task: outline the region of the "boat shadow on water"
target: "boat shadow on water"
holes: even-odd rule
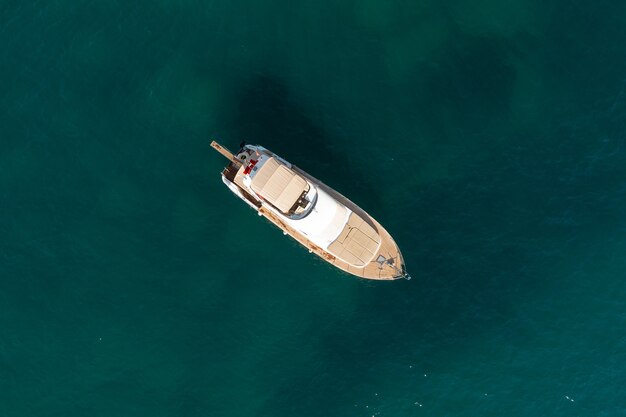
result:
[[[333,136],[316,118],[314,110],[310,110],[306,102],[300,98],[279,79],[269,75],[260,75],[243,84],[235,107],[224,116],[230,121],[230,129],[236,141],[245,140],[251,143],[260,143],[288,160],[338,191],[354,198],[362,208],[375,216],[385,215],[381,197],[377,194],[375,185],[369,183],[364,171],[353,166],[350,162],[350,158],[340,150],[341,147],[331,145],[347,141],[353,138]]]

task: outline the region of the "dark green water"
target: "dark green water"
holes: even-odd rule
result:
[[[455,0],[270,2],[236,1],[3,1],[0,9],[0,416],[625,416],[626,405],[626,3],[618,1]],[[208,147],[211,137],[234,149],[241,139],[268,147],[345,193],[382,222],[400,244],[413,280],[389,283],[365,282],[337,272],[284,237],[228,192],[217,176],[225,161]]]

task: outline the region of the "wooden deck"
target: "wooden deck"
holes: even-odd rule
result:
[[[257,213],[266,218],[276,226],[308,249],[326,261],[343,270],[349,273],[363,278],[379,280],[392,280],[404,277],[403,268],[403,260],[397,246],[389,234],[380,226],[378,230],[382,240],[381,246],[372,261],[361,267],[351,265],[319,247],[304,237],[282,221],[279,216],[262,206]],[[378,255],[382,255],[388,259],[394,259],[394,264],[395,268],[386,263],[380,264],[376,261]]]

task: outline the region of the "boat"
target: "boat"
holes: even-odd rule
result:
[[[343,271],[361,278],[377,280],[411,279],[406,270],[404,260],[398,246],[390,235],[376,220],[347,198],[311,175],[262,146],[241,143],[238,151],[234,154],[213,140],[211,146],[230,161],[221,173],[223,183],[260,216],[262,216],[320,258]]]

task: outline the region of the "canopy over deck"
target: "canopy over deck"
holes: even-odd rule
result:
[[[284,213],[288,213],[304,192],[308,190],[308,185],[307,181],[272,156],[261,166],[252,179],[251,188],[258,194],[267,200],[277,208]]]

